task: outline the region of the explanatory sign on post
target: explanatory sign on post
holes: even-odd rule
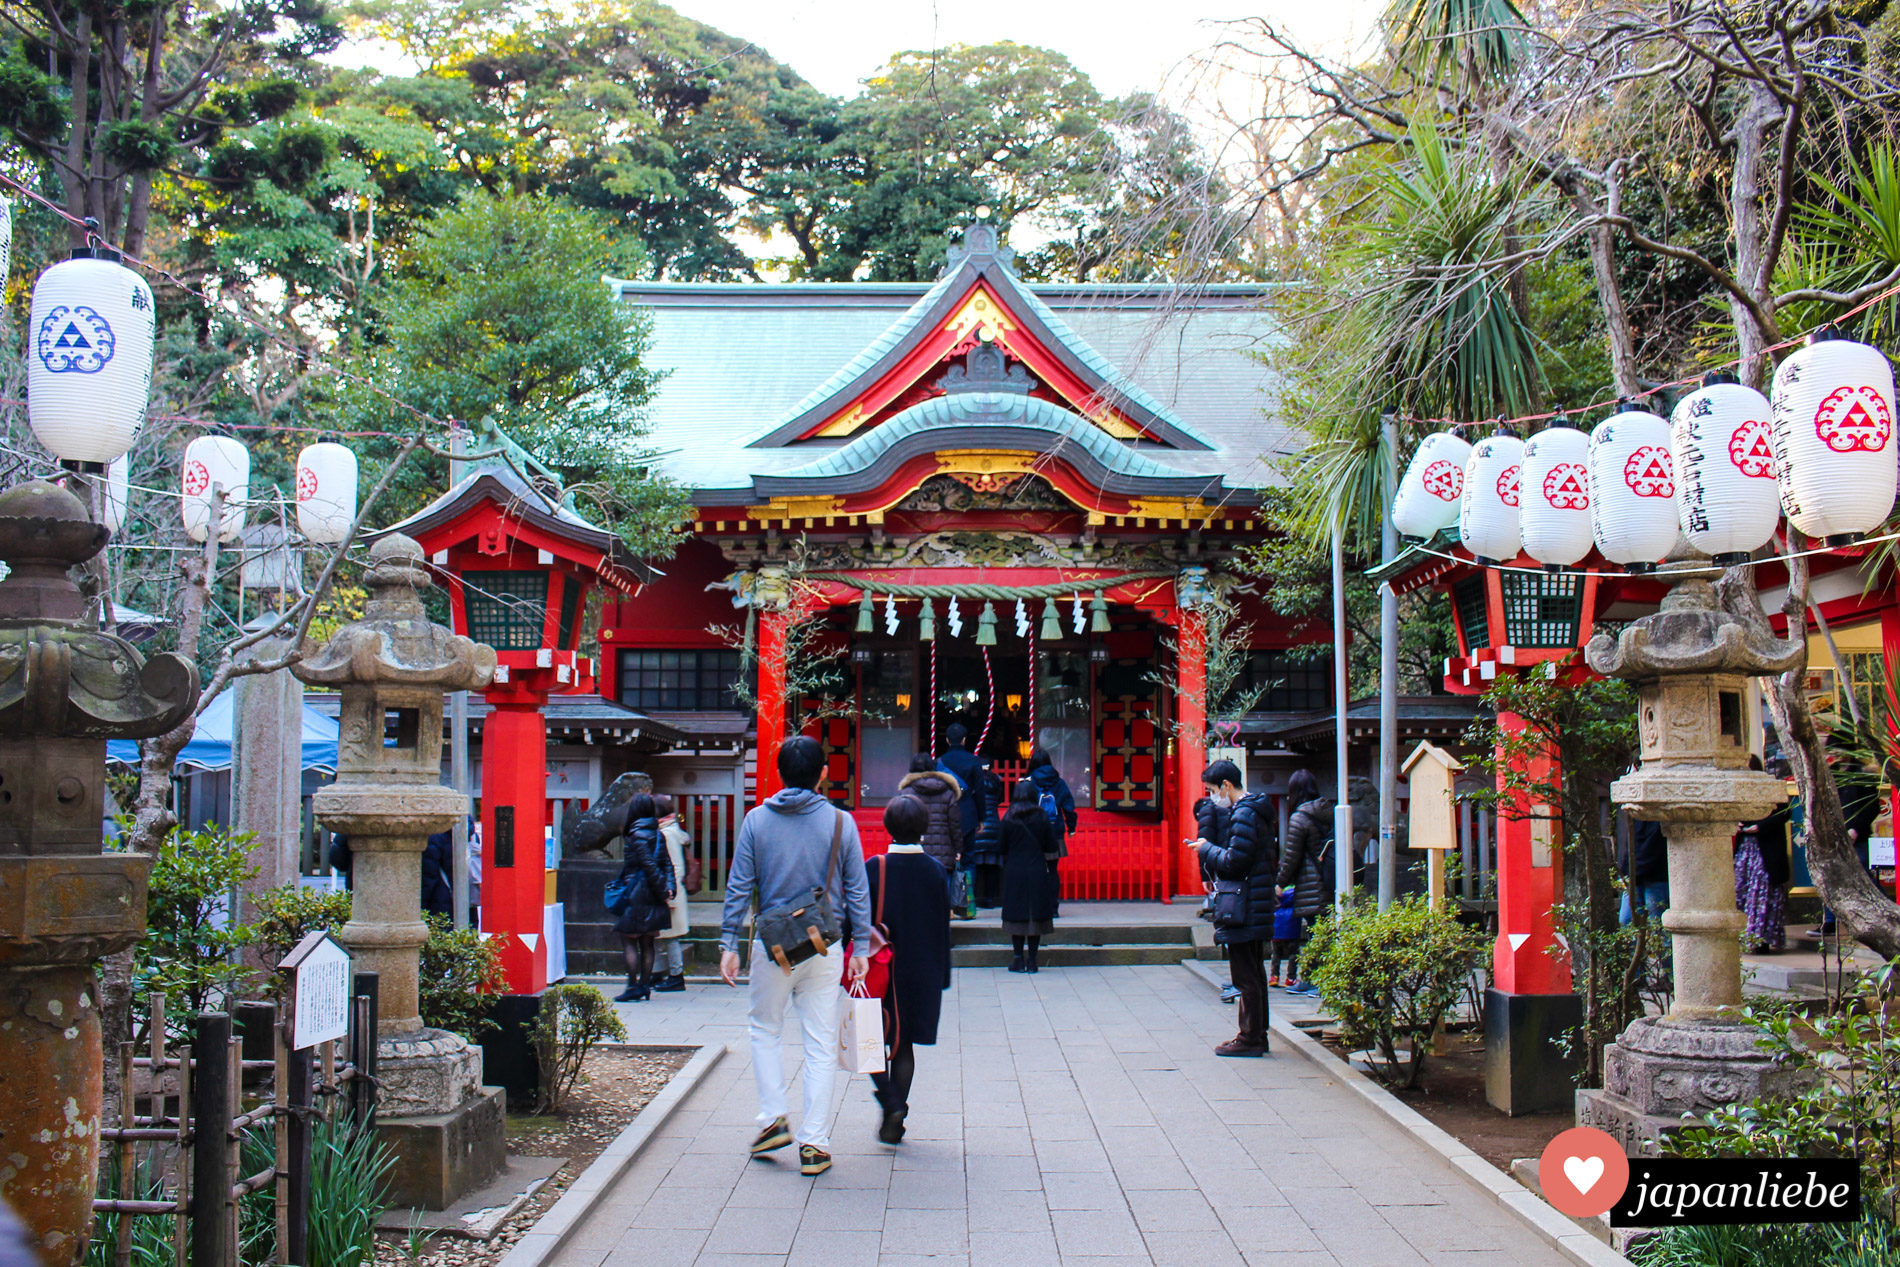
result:
[[[348,1033],[352,974],[350,953],[327,932],[312,932],[281,962],[280,968],[291,973],[291,1048],[300,1051],[344,1036]]]

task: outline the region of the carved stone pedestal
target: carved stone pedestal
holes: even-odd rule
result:
[[[404,1160],[392,1177],[392,1204],[440,1210],[495,1176],[505,1161],[505,1100],[501,1088],[483,1086],[482,1052],[455,1034],[427,1028],[382,1039],[379,1043],[379,1138]]]
[[[1768,1096],[1789,1096],[1801,1090],[1802,1072],[1777,1065],[1756,1046],[1754,1029],[1730,1022],[1681,1020],[1647,1017],[1634,1021],[1606,1052],[1605,1087],[1576,1092],[1577,1124],[1602,1129],[1620,1140],[1629,1156],[1656,1156],[1660,1137],[1683,1127],[1683,1114]]]

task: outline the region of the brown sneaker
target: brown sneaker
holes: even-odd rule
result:
[[[1237,1037],[1216,1047],[1214,1051],[1216,1055],[1224,1057],[1264,1057],[1268,1051],[1265,1041],[1259,1045],[1247,1044]]]
[[[815,1146],[807,1144],[799,1146],[800,1174],[807,1176],[815,1176],[823,1173],[831,1167],[831,1155]]]
[[[764,1127],[749,1147],[751,1155],[758,1156],[785,1147],[793,1141],[786,1116],[781,1116]]]

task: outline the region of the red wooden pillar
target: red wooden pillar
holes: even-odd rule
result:
[[[1887,666],[1900,664],[1900,609],[1889,607],[1881,611],[1881,628],[1883,659]],[[1895,825],[1896,834],[1900,834],[1900,782],[1890,792],[1890,815]],[[1892,706],[1897,702],[1889,698],[1886,723],[1890,736],[1900,732],[1900,710]],[[1900,868],[1896,868],[1895,898],[1900,903]]]
[[[761,612],[758,629],[758,675],[757,760],[755,780],[755,804],[761,804],[782,787],[776,764],[778,750],[786,738],[786,632],[793,615],[788,611],[768,608]]]
[[[1195,836],[1194,806],[1202,793],[1201,777],[1207,763],[1205,750],[1207,657],[1206,626],[1203,614],[1195,609],[1180,612],[1177,638],[1176,751],[1172,841]],[[1187,863],[1185,850],[1173,846],[1167,852],[1171,861],[1164,899],[1176,893],[1200,894],[1203,890],[1197,869]]]
[[[541,710],[545,698],[524,698],[517,691],[504,701],[489,697],[494,707],[484,726],[482,738],[482,809],[483,829],[482,930],[496,936],[510,994],[540,993],[547,985],[547,948],[544,937],[547,878],[544,838],[546,824],[546,724]]]
[[[1558,928],[1551,909],[1563,899],[1561,828],[1552,807],[1531,805],[1529,797],[1521,793],[1500,807],[1497,825],[1496,864],[1497,870],[1499,935],[1494,947],[1494,989],[1507,994],[1530,995],[1568,994],[1573,987],[1568,953],[1556,954]],[[1521,774],[1534,784],[1547,784],[1552,778],[1552,757],[1538,756]],[[1526,724],[1516,714],[1501,712],[1497,718],[1501,732],[1522,734]]]

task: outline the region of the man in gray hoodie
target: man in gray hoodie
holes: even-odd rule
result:
[[[847,935],[865,936],[872,925],[868,886],[859,835],[854,820],[816,790],[826,760],[821,746],[808,736],[793,736],[780,746],[775,759],[785,788],[745,815],[728,875],[723,912],[721,974],[728,985],[737,984],[740,939],[756,897],[757,909],[766,910],[808,899],[815,889],[827,889]],[[793,1142],[787,1119],[787,1086],[780,1034],[787,1002],[793,1006],[801,1025],[804,1054],[803,1113],[798,1133],[801,1174],[819,1175],[830,1167],[829,1131],[834,1075],[837,1069],[842,996],[838,956],[830,954],[808,958],[787,972],[778,967],[755,939],[749,979],[749,1035],[759,1103],[759,1132],[749,1149],[755,1157]],[[851,981],[861,980],[869,966],[866,957],[854,957],[848,965]],[[834,831],[838,832],[837,868],[830,865]]]

